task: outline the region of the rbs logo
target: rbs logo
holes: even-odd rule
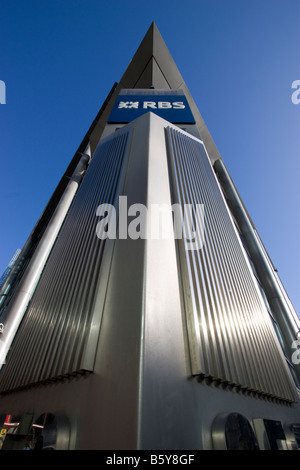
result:
[[[185,106],[183,102],[173,102],[173,103],[166,101],[158,101],[157,103],[153,101],[143,101],[145,102],[141,103],[143,109],[185,109]],[[121,101],[119,104],[118,109],[123,109],[121,108],[130,109],[139,109],[140,102],[136,101]]]
[[[151,112],[172,123],[194,124],[195,121],[187,100],[183,93],[174,93],[170,94],[166,93],[153,94],[148,92],[147,94],[127,94],[123,93],[118,96],[108,120],[108,123],[126,123],[130,122],[144,114]]]

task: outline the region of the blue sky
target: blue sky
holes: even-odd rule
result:
[[[299,247],[300,106],[292,103],[292,82],[300,79],[299,45],[300,41],[300,0],[153,0],[149,2],[142,0],[0,0],[0,79],[6,83],[6,105],[0,105],[0,136],[1,178],[0,276],[17,248],[22,248],[63,173],[115,81],[120,79],[151,23],[155,21],[184,79],[233,178],[239,191],[298,313],[300,308],[299,269],[300,262]]]

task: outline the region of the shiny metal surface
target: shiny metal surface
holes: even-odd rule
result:
[[[29,410],[38,416],[45,412],[56,414],[58,410],[70,420],[70,434],[66,433],[60,448],[93,449],[208,449],[224,447],[224,427],[219,427],[215,417],[225,414],[240,413],[251,423],[257,417],[275,419],[288,423],[299,422],[299,404],[290,404],[293,390],[282,366],[279,343],[272,336],[270,323],[265,322],[265,310],[254,311],[255,305],[260,309],[263,303],[219,185],[200,141],[150,113],[101,141],[71,208],[50,258],[17,336],[6,367],[2,372],[2,390],[9,392],[1,394],[0,409],[3,413],[23,414]],[[127,196],[128,204],[170,204],[176,200],[205,203],[205,244],[199,252],[186,251],[184,243],[171,237],[167,239],[125,239],[107,240],[102,254],[102,242],[94,236],[98,220],[96,207],[114,192],[116,196]],[[126,149],[120,144],[128,132]],[[82,376],[76,373],[81,370],[93,371]],[[202,311],[190,308],[197,304],[202,306]],[[276,397],[282,397],[287,403],[279,402]],[[268,360],[274,352],[274,363]],[[107,165],[99,163],[102,156]],[[116,168],[123,160],[120,172]],[[39,385],[27,388],[31,382]]]
[[[167,132],[168,148],[173,181],[173,198],[181,204],[204,204],[205,212],[204,225],[205,241],[202,249],[197,251],[187,251],[182,243],[178,243],[182,280],[182,287],[187,318],[193,374],[205,376],[260,393],[292,401],[297,399],[296,391],[265,306],[224,198],[202,142],[169,128]]]
[[[83,450],[94,449],[211,449],[225,446],[224,427],[218,418],[240,412],[251,424],[255,418],[277,419],[289,426],[300,421],[300,404],[289,404],[293,389],[281,366],[280,347],[270,332],[260,294],[256,292],[251,271],[220,188],[201,150],[201,142],[189,138],[187,132],[198,138],[199,130],[211,163],[221,157],[189,92],[155,25],[153,25],[119,83],[115,85],[88,131],[80,147],[81,152],[90,140],[93,155],[108,158],[106,171],[98,161],[86,181],[85,189],[74,203],[65,222],[61,247],[55,246],[12,348],[9,361],[2,373],[0,411],[5,414],[33,413],[37,417],[46,412],[55,414],[59,411],[68,419],[58,448]],[[170,184],[174,200],[205,202],[205,251],[186,253],[184,243],[173,240],[107,240],[105,244],[91,239],[97,225],[96,209],[100,192],[107,200],[114,193],[128,196],[128,203],[167,203],[171,201]],[[172,137],[175,151],[170,152],[170,138],[166,146],[165,128],[172,125],[149,113],[120,131],[105,125],[114,102],[121,88],[146,88],[152,85],[157,89],[184,89],[196,121],[196,132],[187,127],[180,137]],[[33,234],[39,235],[47,224],[78,159],[77,151]],[[113,162],[122,159],[122,148],[116,145],[122,133],[131,130],[119,176]],[[101,143],[101,150],[95,150],[103,135],[113,137]],[[93,370],[90,374],[77,375],[78,370]],[[274,362],[268,362],[274,351]],[[90,220],[86,214],[94,212]],[[277,396],[289,402],[284,404]],[[93,218],[94,228],[89,222]]]
[[[36,251],[26,271],[8,308],[1,319],[4,326],[4,332],[0,336],[0,369],[5,362],[6,357],[23,317],[29,303],[35,290],[40,277],[68,211],[77,191],[90,159],[90,155],[84,154],[81,158],[67,187],[59,203]]]
[[[280,328],[280,332],[284,340],[284,346],[287,356],[290,361],[293,353],[292,344],[296,339],[297,332],[300,328],[300,321],[286,293],[278,275],[265,249],[261,240],[246,211],[224,164],[221,160],[217,160],[214,165],[214,168],[227,197],[228,203],[242,233],[256,271],[268,300],[271,310]],[[295,365],[294,369],[300,384],[300,369],[299,365]]]
[[[21,326],[14,341],[14,346],[0,379],[1,391],[26,385],[84,370],[92,370],[97,339],[91,333],[95,323],[99,324],[100,312],[93,312],[94,294],[98,285],[105,243],[97,238],[95,230],[96,221],[96,208],[102,201],[113,202],[115,197],[127,142],[127,132],[112,138],[100,146],[91,163],[65,220],[34,294]],[[35,277],[38,271],[34,271]],[[94,319],[98,314],[98,320]],[[28,295],[25,300],[29,301]]]

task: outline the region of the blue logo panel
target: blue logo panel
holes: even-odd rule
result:
[[[124,95],[119,95],[114,105],[114,107],[108,119],[108,123],[128,123],[144,114],[148,112],[152,112],[171,123],[194,124],[195,121],[186,98],[184,95],[133,95],[128,94]]]

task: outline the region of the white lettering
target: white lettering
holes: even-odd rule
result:
[[[154,455],[156,454],[151,454],[150,459],[150,464],[153,465],[160,465],[167,464],[171,465],[182,464],[191,464],[194,460],[194,455],[185,455],[187,454],[179,455],[175,454],[167,455],[162,454]]]
[[[154,109],[185,109],[185,104],[182,102],[178,102],[158,101],[157,103],[153,101],[144,101],[143,104],[143,109],[149,109],[147,108]],[[121,101],[118,105],[118,109],[138,109],[139,107],[139,102],[137,101]],[[296,93],[300,93],[300,91],[297,90],[294,94]],[[1,80],[0,83],[1,85]]]
[[[294,80],[291,87],[297,91],[293,92],[291,99],[294,105],[295,104],[299,104],[300,102],[300,80]]]
[[[135,240],[139,238],[146,239],[147,237],[147,207],[142,204],[136,204],[130,205],[128,212],[128,216],[134,216],[139,213],[138,217],[131,221],[128,227],[128,234],[131,239]]]
[[[6,86],[4,81],[0,80],[0,104],[6,104]]]
[[[161,109],[168,109],[172,108],[172,104],[169,102],[158,102],[158,108]]]
[[[118,109],[123,109],[121,108],[129,109],[133,109],[131,108],[138,109],[139,105],[139,102],[135,102],[129,101],[125,102],[121,101],[119,104]]]
[[[148,108],[157,109],[156,107],[156,103],[155,102],[151,102],[145,101],[143,104],[143,108],[146,109]]]
[[[124,239],[131,238],[132,240],[143,239],[162,240],[173,239],[183,239],[186,250],[198,250],[202,249],[204,242],[204,204],[185,204],[182,206],[178,204],[174,204],[170,206],[167,204],[152,204],[147,208],[145,205],[136,203],[128,207],[127,202],[127,196],[120,196],[117,208],[110,204],[102,204],[97,207],[96,214],[100,219],[96,226],[96,234],[98,238],[102,240],[119,238]]]
[[[204,204],[196,204],[196,208],[191,204],[184,204],[184,218],[183,223],[184,237],[186,241],[186,250],[199,250],[203,247],[204,241]]]
[[[121,101],[119,104],[118,109],[127,108],[128,108],[128,106],[129,102],[125,102]]]
[[[291,359],[292,363],[296,365],[300,364],[300,349],[297,349],[299,345],[300,348],[300,340],[295,340],[292,344],[292,348],[297,350],[292,354],[292,355]]]
[[[174,102],[173,104],[173,108],[176,109],[184,109],[185,107],[184,103],[182,102]]]
[[[114,206],[107,204],[103,204],[98,206],[96,211],[96,215],[101,217],[101,219],[98,223],[96,227],[96,233],[98,238],[103,240],[107,238],[116,239],[116,212]]]
[[[127,230],[127,215],[128,211],[127,204],[127,196],[119,196],[119,238],[122,239],[127,239],[128,235]]]
[[[173,234],[172,211],[172,207],[167,204],[152,204],[148,210],[149,214],[150,229],[151,239],[170,239]]]
[[[106,464],[111,465],[125,465],[132,465],[136,468],[139,465],[140,457],[129,457],[123,456],[125,457],[118,456],[115,454],[113,454],[113,457],[108,457],[106,460]]]

